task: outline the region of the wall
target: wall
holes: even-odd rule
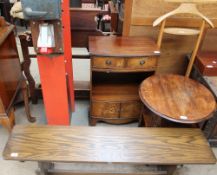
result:
[[[166,2],[163,0],[125,0],[125,7],[126,9],[124,27],[124,35],[128,36],[147,36],[157,40],[158,33],[159,31],[159,27],[152,28],[153,21],[162,15],[178,7],[180,3],[174,3]],[[177,36],[169,35],[165,34],[164,37],[162,46],[161,51],[162,52],[160,60],[159,59],[158,73],[179,73],[183,74],[186,68],[186,64],[185,55],[191,52],[194,46],[195,41],[196,37]],[[201,20],[194,16],[184,15],[179,15],[167,21],[167,26],[175,26],[196,27],[200,26]],[[217,26],[217,3],[213,4],[202,4],[198,5],[198,9],[207,16],[214,22],[215,26]],[[217,33],[216,29],[214,30],[208,30],[205,41],[203,45],[203,49],[213,50],[217,50]]]

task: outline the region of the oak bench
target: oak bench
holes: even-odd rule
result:
[[[78,127],[56,126],[43,126],[37,125],[27,126],[17,125],[13,130],[3,153],[3,157],[7,160],[28,161],[35,161],[39,162],[39,175],[54,174],[59,171],[54,167],[54,163],[78,163],[83,164],[88,163],[93,164],[108,165],[112,163],[113,165],[120,164],[124,166],[132,165],[153,166],[157,167],[157,171],[146,171],[142,173],[142,175],[153,174],[173,174],[173,173],[178,165],[193,164],[216,164],[216,159],[207,141],[199,129],[171,128],[139,128],[117,127]],[[92,175],[98,173],[84,172],[85,175]],[[105,173],[101,172],[97,174],[109,175],[115,173]],[[82,174],[82,172],[75,172],[72,174]]]

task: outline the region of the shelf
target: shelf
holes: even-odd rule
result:
[[[177,28],[169,27],[171,28],[166,28],[165,27],[164,32],[168,34],[179,35],[197,35],[201,32],[199,30],[187,28]]]
[[[114,101],[122,102],[139,100],[138,90],[139,88],[139,84],[135,83],[127,84],[126,83],[114,84],[105,83],[103,84],[96,84],[92,86],[92,100],[95,101],[111,101],[116,102]]]

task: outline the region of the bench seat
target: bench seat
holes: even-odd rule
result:
[[[51,126],[22,126],[16,125],[5,148],[3,155],[6,160],[37,161],[44,162],[87,163],[118,163],[137,164],[160,165],[200,164],[216,164],[216,159],[203,134],[199,129],[167,128],[138,128],[116,127],[83,127]]]

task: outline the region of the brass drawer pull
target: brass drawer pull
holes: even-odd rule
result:
[[[145,64],[145,60],[141,60],[140,63],[140,65],[144,65]]]
[[[112,61],[110,60],[106,60],[106,65],[111,65],[112,63]]]

